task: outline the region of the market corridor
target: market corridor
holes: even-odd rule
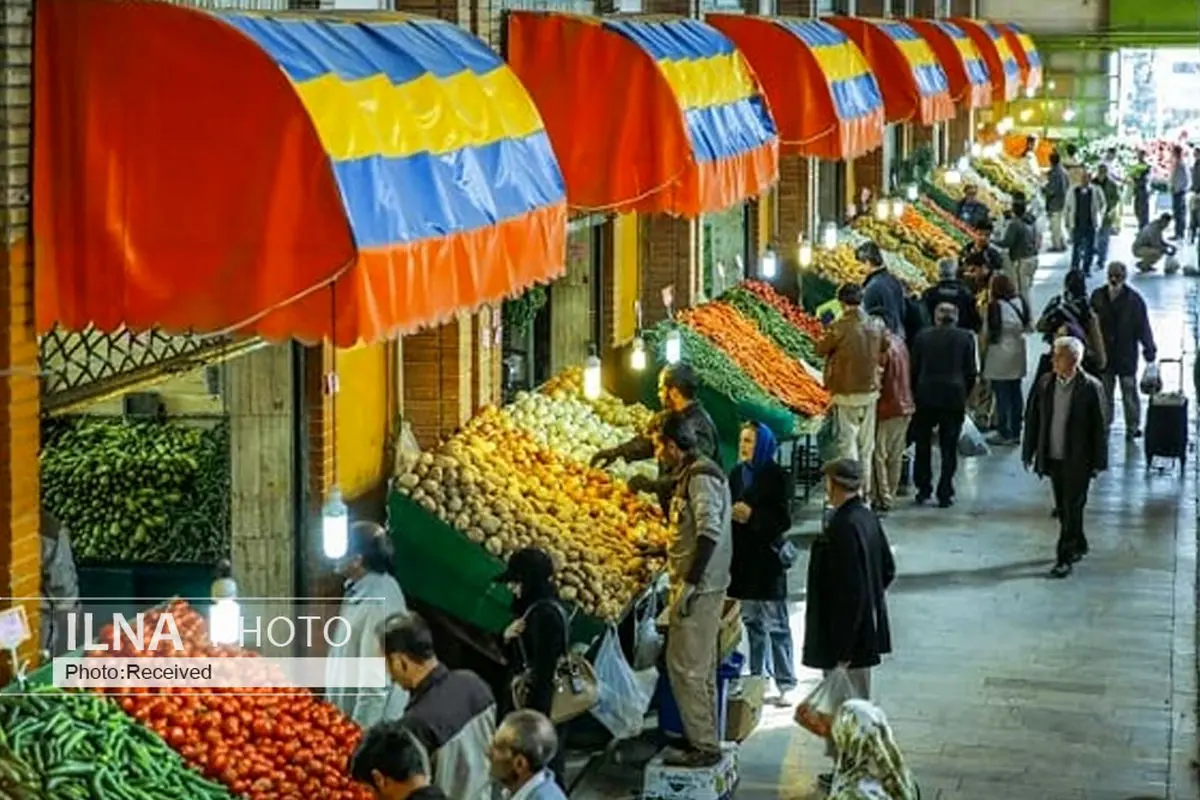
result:
[[[1195,603],[1196,477],[1191,461],[1182,480],[1177,465],[1146,478],[1140,444],[1126,447],[1120,420],[1112,431],[1111,466],[1092,490],[1087,519],[1092,551],[1067,581],[1045,579],[1053,560],[1056,524],[1050,515],[1049,487],[1024,471],[1015,447],[963,462],[956,505],[951,509],[902,507],[885,522],[900,573],[889,600],[895,652],[876,673],[876,698],[887,711],[898,740],[926,800],[1195,798],[1200,795],[1189,775],[1195,751]],[[742,781],[735,797],[753,800],[819,798],[815,776],[828,768],[821,743],[791,722],[791,710],[766,707],[759,730],[741,748]],[[1187,296],[1196,285],[1191,279],[1159,274],[1130,281],[1147,298],[1161,357],[1177,356],[1185,329],[1189,365],[1193,346]],[[1064,270],[1057,257],[1044,256],[1034,294],[1037,310],[1060,287]],[[802,560],[792,573],[793,627],[799,644],[803,625],[804,564]],[[616,786],[596,780],[577,796],[614,798]],[[818,675],[805,671],[798,696],[817,683]],[[1114,258],[1128,252],[1127,241],[1114,242]],[[1030,336],[1031,354],[1041,352],[1041,342]],[[811,518],[799,524],[801,531],[813,529]]]

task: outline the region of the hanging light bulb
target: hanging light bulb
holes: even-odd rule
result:
[[[875,217],[879,220],[886,220],[889,213],[889,207],[887,199],[879,199],[875,205]]]
[[[647,363],[647,356],[645,342],[640,334],[633,339],[630,356],[630,366],[632,370],[640,372],[645,370]]]
[[[945,172],[944,179],[947,185],[957,185],[962,183],[962,175],[957,169],[952,169]]]
[[[801,238],[798,247],[797,259],[800,267],[805,268],[811,266],[813,259],[813,245],[803,238]]]
[[[682,338],[681,334],[677,328],[673,328],[666,334],[664,346],[666,361],[670,364],[678,363],[681,359],[682,355]]]
[[[1029,108],[1025,108],[1020,112],[1019,117],[1022,122],[1027,122],[1031,119],[1033,115],[1033,111]]]
[[[762,277],[767,280],[772,280],[776,278],[778,273],[778,259],[773,249],[768,248],[762,255],[760,263],[760,272]]]
[[[597,352],[596,344],[592,343],[588,346],[589,354],[584,362],[583,377],[583,394],[585,398],[593,400],[600,397],[602,389],[602,364]]]
[[[905,208],[905,201],[901,198],[893,198],[890,204],[890,208],[893,219],[899,220],[903,215]]]
[[[1047,89],[1053,92],[1056,88],[1056,83],[1054,80],[1050,80],[1047,85]]]
[[[822,230],[822,246],[828,250],[832,250],[836,248],[838,244],[838,231],[836,223],[831,221],[824,223]]]
[[[967,171],[970,165],[969,159],[964,155],[959,158],[956,165],[957,169],[960,173]]]
[[[911,183],[906,188],[906,196],[909,201],[914,202],[918,199],[919,193],[917,184]]]
[[[1007,133],[1013,129],[1014,125],[1014,121],[1011,116],[1007,116],[1000,120],[997,126],[997,130],[1001,133]]]
[[[1027,99],[1031,99],[1035,97],[1035,91],[1031,86],[1025,90],[1025,96]]]
[[[340,490],[335,486],[330,491],[322,511],[322,530],[323,550],[326,557],[330,559],[339,559],[345,557],[348,547],[348,510],[342,498]]]
[[[1063,112],[1062,119],[1067,122],[1071,122],[1075,118],[1076,114],[1075,110],[1072,108],[1066,108]]]
[[[209,612],[209,638],[213,645],[225,645],[238,644],[240,639],[240,607],[237,601],[237,584],[233,578],[231,565],[228,560],[222,560],[218,566],[216,576],[211,588],[212,605]]]
[[[970,145],[970,152],[971,156],[977,158],[981,156],[983,152],[983,146],[977,142]]]

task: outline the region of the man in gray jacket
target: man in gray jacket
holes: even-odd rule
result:
[[[43,510],[41,517],[41,560],[42,566],[41,649],[53,657],[65,654],[67,637],[66,626],[66,614],[80,610],[80,596],[76,567],[67,530],[52,513]]]
[[[690,420],[681,413],[673,413],[665,419],[656,441],[660,462],[672,469],[678,478],[669,514],[677,532],[667,551],[670,588],[666,665],[671,687],[678,706],[690,750],[668,752],[665,763],[693,767],[714,766],[721,759],[715,681],[718,658],[718,641],[726,588],[729,584],[732,555],[732,502],[726,475],[713,461],[699,454],[697,439]]]
[[[1070,185],[1070,180],[1058,151],[1053,151],[1050,156],[1050,167],[1043,192],[1050,224],[1051,242],[1051,252],[1066,252],[1066,247],[1064,232],[1064,212],[1067,195]]]

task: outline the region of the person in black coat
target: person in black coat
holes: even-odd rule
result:
[[[1105,348],[1106,361],[1105,368],[1100,376],[1106,395],[1108,424],[1110,428],[1113,420],[1116,388],[1120,387],[1124,414],[1126,439],[1131,441],[1141,435],[1141,405],[1137,375],[1140,345],[1142,357],[1148,362],[1154,362],[1157,352],[1145,302],[1140,293],[1127,284],[1127,268],[1122,262],[1112,262],[1107,269],[1107,284],[1096,289],[1091,295],[1090,304],[1097,317]]]
[[[978,333],[982,327],[982,320],[974,295],[969,288],[958,276],[958,264],[955,259],[947,258],[939,261],[939,282],[928,288],[922,297],[929,319],[936,319],[936,308],[943,304],[953,305],[957,310],[957,326]]]
[[[890,546],[879,520],[860,495],[863,479],[863,468],[856,460],[840,459],[824,465],[827,501],[834,510],[824,531],[813,544],[808,564],[806,619],[802,663],[809,668],[822,670],[827,676],[834,668],[845,667],[857,695],[869,700],[872,668],[880,664],[882,656],[893,651],[885,593],[895,577],[895,566]],[[834,755],[830,742],[826,748],[829,755]]]
[[[538,711],[550,718],[554,693],[554,677],[559,660],[566,655],[569,643],[569,621],[567,612],[558,596],[553,579],[554,565],[549,555],[539,548],[524,548],[511,554],[506,569],[493,581],[507,584],[514,597],[512,608],[515,619],[504,632],[508,663],[512,666],[510,681],[524,675],[528,677],[528,693],[521,707]],[[565,726],[558,726],[559,748],[550,766],[560,786],[565,790],[564,774]]]
[[[777,704],[787,705],[787,693],[797,685],[787,602],[787,566],[784,562],[783,538],[791,525],[790,504],[792,488],[789,476],[774,460],[777,444],[772,431],[761,423],[749,422],[742,427],[739,442],[739,462],[729,474],[732,508],[733,552],[728,596],[740,600],[742,618],[749,642],[749,668],[752,675],[773,677],[779,693]]]

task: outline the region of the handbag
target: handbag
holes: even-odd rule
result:
[[[567,722],[592,710],[597,705],[599,694],[598,681],[594,668],[584,655],[570,652],[568,646],[568,651],[558,659],[553,680],[553,694],[549,716],[551,722],[557,725]],[[525,708],[532,676],[530,668],[526,667],[521,673],[513,678],[511,686],[513,704],[516,709]],[[553,602],[563,622],[564,642],[569,642],[569,620],[562,606],[554,601],[538,601],[543,602]],[[529,664],[522,639],[519,635],[516,641],[524,663]],[[523,621],[538,603],[533,603],[523,616]]]
[[[772,549],[778,558],[781,565],[785,570],[790,569],[795,563],[799,555],[799,551],[795,544],[789,539],[781,538],[772,544]]]

